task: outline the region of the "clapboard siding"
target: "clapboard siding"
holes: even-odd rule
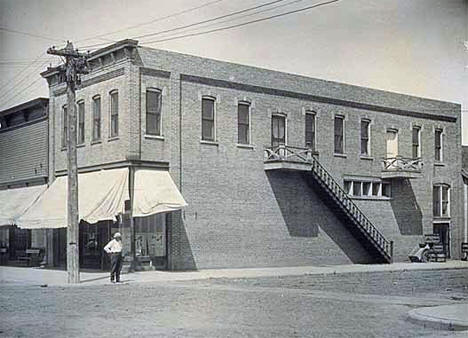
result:
[[[48,122],[46,118],[35,123],[9,130],[0,133],[0,183],[10,182],[34,178],[47,175],[48,169],[48,132]]]

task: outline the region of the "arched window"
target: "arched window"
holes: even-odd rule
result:
[[[82,100],[77,103],[78,109],[78,129],[77,140],[77,144],[83,144],[85,140],[85,110],[84,101]]]
[[[162,98],[162,94],[159,89],[155,89],[149,88],[146,92],[146,134],[151,135],[161,136],[161,118]]]
[[[114,90],[110,92],[110,138],[118,136],[119,132],[119,125],[118,121],[119,107],[118,96],[119,98],[118,91]]]
[[[93,136],[91,140],[96,141],[101,139],[101,96],[97,95],[93,97]]]
[[[216,134],[215,125],[215,99],[212,97],[203,97],[202,100],[202,140],[211,141],[215,141]]]
[[[250,103],[243,101],[238,103],[238,144],[250,144]]]

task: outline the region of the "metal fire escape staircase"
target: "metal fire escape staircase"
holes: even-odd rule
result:
[[[309,186],[317,192],[327,204],[332,209],[348,228],[355,237],[367,250],[372,255],[376,262],[383,263],[392,263],[393,249],[393,242],[386,239],[358,207],[332,176],[319,162],[310,149],[280,145],[276,147],[265,148],[265,170],[296,170],[301,171]]]

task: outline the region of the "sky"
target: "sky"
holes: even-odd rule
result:
[[[166,38],[223,27],[318,4],[326,0],[280,0],[273,4],[250,11],[199,26],[194,26],[182,30],[144,37],[140,36],[168,30],[268,3],[273,0],[132,0],[0,0],[0,111],[39,96],[48,97],[47,83],[39,75],[50,63],[57,64],[60,60],[44,52],[51,46],[63,47],[67,39],[83,50],[91,49],[126,38],[136,38],[141,45],[335,81],[462,104],[462,124],[463,144],[468,145],[468,48],[463,43],[468,41],[468,0],[342,0],[308,10],[232,29],[167,41],[158,41]]]

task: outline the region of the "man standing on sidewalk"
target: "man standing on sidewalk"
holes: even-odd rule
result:
[[[122,247],[121,234],[118,232],[113,235],[114,239],[109,242],[104,248],[107,253],[111,255],[111,268],[110,280],[113,284],[115,276],[115,282],[120,283],[120,271],[122,267]]]

